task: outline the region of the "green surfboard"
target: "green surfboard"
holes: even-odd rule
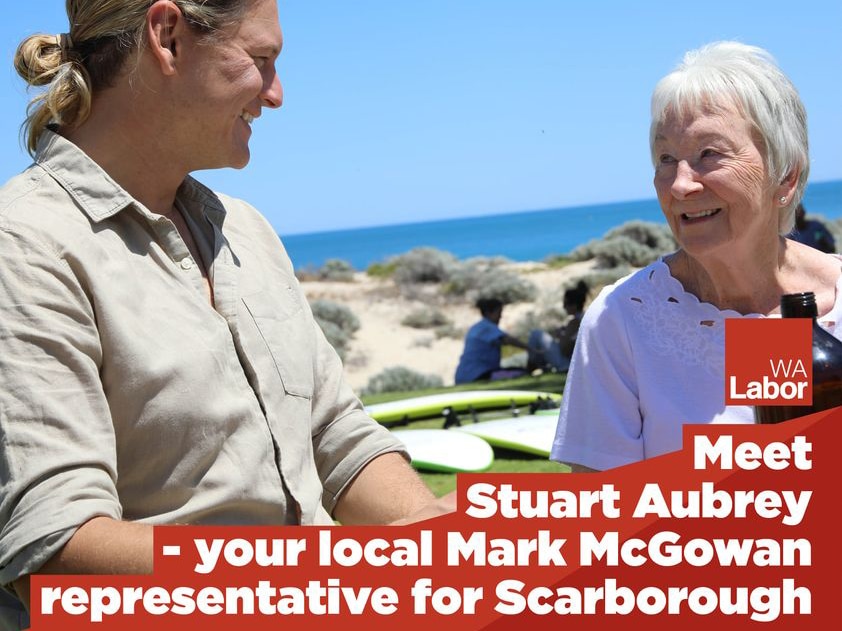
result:
[[[491,446],[508,449],[545,457],[549,456],[555,436],[557,421],[557,415],[535,414],[508,418],[492,420],[475,423],[469,423],[447,430],[468,433],[486,440]]]
[[[560,394],[538,391],[508,390],[471,390],[452,392],[416,397],[366,406],[366,412],[377,421],[384,424],[403,422],[440,416],[448,408],[457,414],[473,410],[480,411],[524,406],[537,402],[551,402],[556,405],[561,398]]]

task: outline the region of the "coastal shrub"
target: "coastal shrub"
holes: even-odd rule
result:
[[[315,266],[311,265],[307,265],[303,267],[295,268],[294,274],[299,281],[304,282],[313,281],[318,280],[318,270]]]
[[[596,258],[597,266],[603,268],[611,268],[626,264],[636,267],[642,267],[649,264],[657,258],[659,254],[645,245],[641,244],[626,236],[622,235],[596,242],[590,250],[590,258]]]
[[[373,278],[388,278],[393,275],[397,267],[397,263],[393,259],[385,262],[376,262],[371,264],[366,270],[367,275]]]
[[[596,259],[598,267],[609,268],[625,265],[636,267],[642,267],[652,262],[662,255],[675,249],[675,242],[667,225],[635,220],[611,230],[601,239],[591,241],[574,249],[570,254],[571,258],[578,261]]]
[[[347,305],[328,300],[320,299],[312,302],[310,306],[314,316],[319,321],[328,321],[334,323],[342,329],[350,334],[356,333],[360,326],[359,320]]]
[[[511,261],[502,257],[475,257],[465,261],[455,269],[450,278],[443,289],[446,294],[454,296],[463,296],[471,300],[496,298],[506,304],[533,300],[537,294],[537,289],[532,282],[503,267]]]
[[[320,321],[316,319],[326,338],[342,360],[344,361],[353,336],[334,323],[329,321]]]
[[[412,311],[403,318],[401,324],[412,328],[425,329],[440,327],[451,323],[450,319],[436,309],[424,308],[420,308]]]
[[[501,257],[472,257],[461,262],[455,267],[443,289],[446,294],[463,296],[478,286],[480,277],[494,270],[509,261]]]
[[[411,250],[390,260],[389,263],[394,265],[394,271],[392,275],[396,283],[400,284],[417,283],[439,283],[446,282],[454,271],[459,267],[459,260],[451,253],[430,247],[419,247]]]
[[[308,265],[302,268],[296,268],[295,273],[296,277],[301,281],[326,281],[349,282],[354,281],[354,269],[349,262],[341,259],[328,259],[321,267],[317,268],[312,265]]]
[[[400,366],[387,368],[370,379],[366,387],[362,389],[362,394],[369,395],[390,392],[402,392],[428,389],[442,387],[443,383],[442,379],[435,375],[425,374]]]
[[[467,331],[464,328],[455,326],[452,322],[436,327],[434,331],[437,339],[447,338],[456,339],[463,339]]]
[[[350,263],[342,259],[328,259],[318,271],[319,279],[326,281],[331,281],[348,282],[353,280],[355,270]]]
[[[632,220],[608,231],[603,238],[608,239],[616,237],[625,236],[662,254],[673,251],[677,245],[668,225],[664,224],[637,220]]]
[[[534,300],[537,295],[537,289],[534,283],[523,278],[512,272],[504,270],[499,270],[493,273],[487,274],[480,278],[481,283],[476,294],[476,299],[488,299],[495,298],[506,304],[521,302],[528,302]]]
[[[434,341],[435,341],[435,336],[427,334],[414,338],[411,343],[411,347],[415,348],[418,347],[427,348],[431,348]]]
[[[310,305],[315,319],[324,333],[328,341],[334,348],[343,360],[354,334],[360,327],[360,321],[347,306],[333,301],[320,299],[313,301]]]
[[[596,269],[591,271],[583,276],[582,280],[587,283],[590,288],[590,297],[596,297],[601,289],[606,286],[614,283],[620,279],[632,273],[636,269],[627,265],[623,265],[609,269]]]

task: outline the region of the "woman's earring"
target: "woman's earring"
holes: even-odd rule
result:
[[[779,199],[779,203],[782,205],[786,204],[787,200],[787,197],[783,196],[782,195]]]

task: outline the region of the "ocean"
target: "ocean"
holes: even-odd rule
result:
[[[429,246],[450,252],[461,259],[476,256],[502,256],[515,261],[540,261],[551,255],[568,253],[577,246],[602,237],[609,230],[631,220],[665,223],[657,199],[489,215],[474,217],[284,236],[282,238],[296,268],[319,267],[328,259],[343,259],[356,269],[365,271],[371,263],[381,262],[419,246]],[[803,202],[808,215],[819,215],[827,219],[842,218],[842,180],[809,184]]]

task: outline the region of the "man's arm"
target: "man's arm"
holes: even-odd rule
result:
[[[119,566],[101,565],[103,559],[134,558],[135,547],[143,542],[134,525],[119,523],[120,509],[115,486],[116,460],[114,433],[110,410],[101,383],[102,342],[90,296],[72,268],[58,253],[62,248],[30,226],[19,226],[0,216],[0,371],[4,381],[0,394],[2,421],[0,448],[0,527],[3,555],[3,583],[11,583],[28,608],[29,572],[70,573],[90,571],[119,572]],[[127,574],[152,565],[151,526],[145,550],[146,565],[130,564],[121,571]],[[118,542],[101,527],[107,523],[130,529]]]
[[[38,574],[142,574],[151,573],[153,564],[153,526],[146,524],[119,521],[106,517],[95,517],[81,526],[64,546],[38,570]],[[28,611],[30,602],[29,574],[13,582],[15,590]]]
[[[336,516],[344,524],[406,524],[455,511],[455,492],[437,499],[400,454],[388,453],[374,459],[361,471],[341,497],[336,508]],[[39,574],[150,574],[153,567],[153,525],[119,521],[105,517],[97,517],[82,525],[60,551],[39,569]],[[28,610],[30,602],[29,574],[14,582],[15,591]]]
[[[333,514],[343,525],[375,524],[406,524],[455,511],[455,492],[437,499],[403,457],[397,453],[387,453],[373,459],[361,470],[341,496]]]
[[[571,358],[573,353],[581,322],[580,318],[573,317],[564,325],[559,328],[556,335],[562,353],[566,358]]]
[[[529,350],[528,344],[508,334],[504,334],[501,340],[501,344],[504,345],[513,346],[525,350]]]

